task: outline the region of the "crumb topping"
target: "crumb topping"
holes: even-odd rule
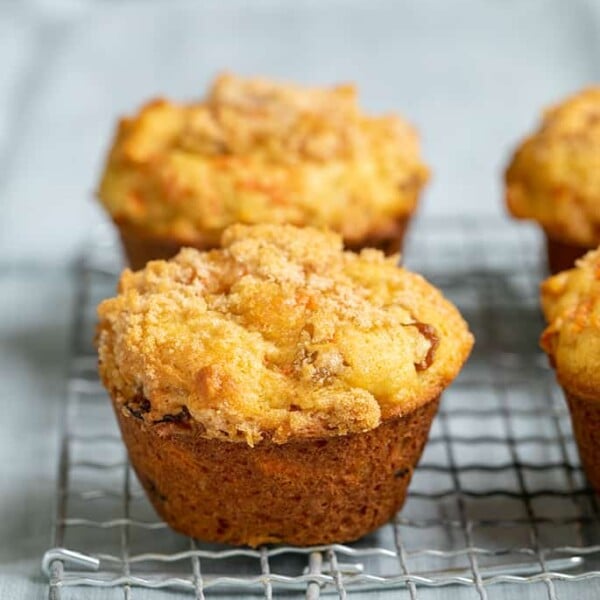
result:
[[[358,241],[369,233],[389,228],[394,221],[411,213],[429,173],[419,157],[418,137],[412,127],[396,116],[369,117],[360,112],[354,87],[346,84],[331,88],[311,88],[277,83],[263,79],[245,79],[227,74],[217,77],[204,102],[180,104],[158,99],[144,106],[136,116],[121,121],[99,189],[99,197],[117,223],[140,229],[148,235],[171,237],[192,244],[200,239],[217,242],[224,228],[233,223],[283,223],[331,227],[349,241]]]
[[[542,285],[542,304],[548,325],[541,338],[541,344],[555,367],[561,384],[570,391],[589,398],[600,400],[600,249],[588,253],[585,257],[577,261],[575,268],[560,273],[546,280]]]
[[[455,307],[421,277],[397,266],[378,251],[343,252],[341,238],[334,233],[272,225],[249,226],[235,225],[224,231],[221,249],[203,253],[186,248],[170,261],[152,261],[140,272],[123,271],[117,296],[99,304],[98,343],[101,377],[123,410],[131,416],[158,425],[174,420],[182,424],[192,419],[201,424],[206,436],[254,444],[266,439],[281,443],[296,438],[331,436],[370,430],[389,417],[405,414],[437,396],[457,374],[472,347],[472,337]]]
[[[515,154],[506,174],[508,208],[514,216],[537,220],[553,238],[584,247],[594,247],[600,243],[600,85],[583,91],[547,111],[537,132],[523,142]]]

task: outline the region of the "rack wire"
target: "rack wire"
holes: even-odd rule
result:
[[[71,363],[61,449],[53,543],[43,558],[43,569],[49,579],[49,597],[54,600],[76,597],[82,586],[106,588],[107,598],[145,598],[149,588],[178,589],[199,600],[224,592],[256,594],[268,599],[283,592],[312,600],[330,592],[343,599],[356,592],[403,588],[406,599],[433,598],[434,588],[454,585],[456,597],[490,599],[499,582],[537,588],[535,596],[555,600],[571,581],[600,579],[600,513],[596,497],[587,484],[579,463],[566,405],[536,341],[543,325],[538,306],[538,283],[544,275],[539,239],[534,229],[500,220],[424,219],[415,224],[407,244],[406,264],[422,273],[459,306],[477,339],[473,355],[457,381],[446,392],[403,510],[387,525],[356,543],[305,548],[270,546],[254,550],[201,543],[175,533],[156,517],[129,465],[106,395],[98,381],[92,341],[97,301],[113,294],[121,260],[113,241],[93,241],[78,266]]]

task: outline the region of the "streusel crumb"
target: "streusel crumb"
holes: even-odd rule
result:
[[[548,326],[542,335],[541,344],[555,365],[558,378],[564,388],[581,397],[600,401],[600,249],[588,253],[585,257],[577,261],[575,268],[560,273],[546,280],[542,285],[542,303]]]
[[[521,144],[514,156],[506,174],[506,191],[508,208],[515,217],[537,220],[552,238],[568,243],[593,248],[600,242],[600,85],[586,89],[547,111],[538,130]]]
[[[136,230],[148,236],[171,239],[190,245],[217,243],[224,228],[235,223],[276,223],[328,227],[342,234],[346,242],[358,243],[366,236],[391,230],[398,220],[411,214],[429,174],[419,155],[418,137],[412,127],[397,116],[368,117],[358,108],[355,87],[348,85],[320,89],[224,75],[217,79],[203,102],[183,104],[158,99],[144,106],[136,116],[121,121],[99,189],[99,197],[116,223]]]
[[[98,343],[101,376],[124,412],[153,423],[192,419],[202,424],[207,437],[246,442],[251,445],[268,438],[279,444],[291,439],[332,436],[371,430],[387,418],[407,413],[437,396],[457,374],[471,350],[472,337],[456,308],[423,278],[395,265],[396,258],[386,259],[380,251],[343,252],[341,238],[334,233],[278,225],[234,226],[223,232],[221,249],[203,253],[186,248],[170,261],[154,261],[138,272],[125,271],[121,277],[118,296],[100,303]]]

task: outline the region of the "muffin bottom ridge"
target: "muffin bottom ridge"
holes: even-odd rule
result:
[[[406,415],[388,419],[373,430],[329,438],[292,441],[279,445],[266,441],[252,447],[240,442],[230,442],[202,437],[201,426],[190,418],[150,424],[120,408],[115,410],[131,462],[156,511],[175,530],[204,541],[253,546],[268,543],[283,543],[301,546],[356,540],[387,522],[404,503],[408,486],[427,439],[439,402],[439,396]]]
[[[175,239],[155,237],[150,237],[140,234],[133,228],[121,225],[118,228],[122,246],[128,265],[134,270],[143,269],[147,262],[151,260],[167,260],[173,257],[186,245]],[[218,241],[207,239],[190,246],[202,251],[211,249],[219,246]]]
[[[551,237],[546,233],[546,241],[547,257],[549,270],[552,274],[556,274],[562,271],[573,268],[576,260],[581,257],[593,248],[564,242]]]
[[[569,392],[565,389],[565,396],[570,412],[574,434],[582,466],[589,482],[596,493],[600,495],[600,401],[588,399]]]
[[[344,244],[345,249],[357,252],[364,248],[374,248],[382,251],[385,255],[389,256],[403,252],[404,240],[410,224],[411,216],[398,217],[388,228],[373,232],[358,242],[345,241]]]

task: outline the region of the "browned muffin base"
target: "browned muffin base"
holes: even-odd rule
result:
[[[549,271],[553,274],[573,268],[575,261],[593,248],[563,242],[552,238],[546,234],[546,242]]]
[[[574,434],[577,444],[581,462],[588,480],[596,492],[600,494],[600,402],[584,398],[570,393],[565,390],[565,394],[570,411]]]
[[[134,229],[123,225],[117,225],[123,248],[129,265],[134,271],[143,268],[149,260],[168,259],[176,255],[182,247],[182,243],[178,240],[166,238],[154,238],[141,235]],[[370,247],[380,249],[388,256],[402,251],[404,238],[411,217],[402,217],[384,230],[370,234],[359,242],[346,242],[346,248],[355,251],[359,251],[363,248]],[[220,245],[212,239],[208,238],[202,241],[187,245],[202,251],[210,250]]]
[[[125,409],[116,411],[121,430],[132,464],[156,511],[175,530],[201,540],[254,546],[266,543],[286,543],[301,546],[355,540],[387,522],[403,504],[413,471],[422,453],[438,404],[437,398],[408,415],[388,420],[369,432],[325,439],[289,442],[280,446],[266,441],[252,448],[243,443],[202,438],[199,426],[185,413],[161,423],[149,425]]]
[[[357,252],[364,248],[375,248],[381,250],[388,256],[402,252],[404,243],[404,239],[410,223],[410,216],[406,216],[396,220],[387,229],[376,232],[370,234],[358,242],[345,242],[346,249]]]
[[[119,225],[118,228],[122,244],[129,266],[134,270],[142,269],[149,260],[166,260],[171,258],[176,255],[183,246],[181,242],[175,239],[152,237],[148,237],[141,235],[134,229],[124,226]],[[218,247],[219,244],[212,240],[207,239],[200,243],[188,245],[201,251],[205,251]]]

